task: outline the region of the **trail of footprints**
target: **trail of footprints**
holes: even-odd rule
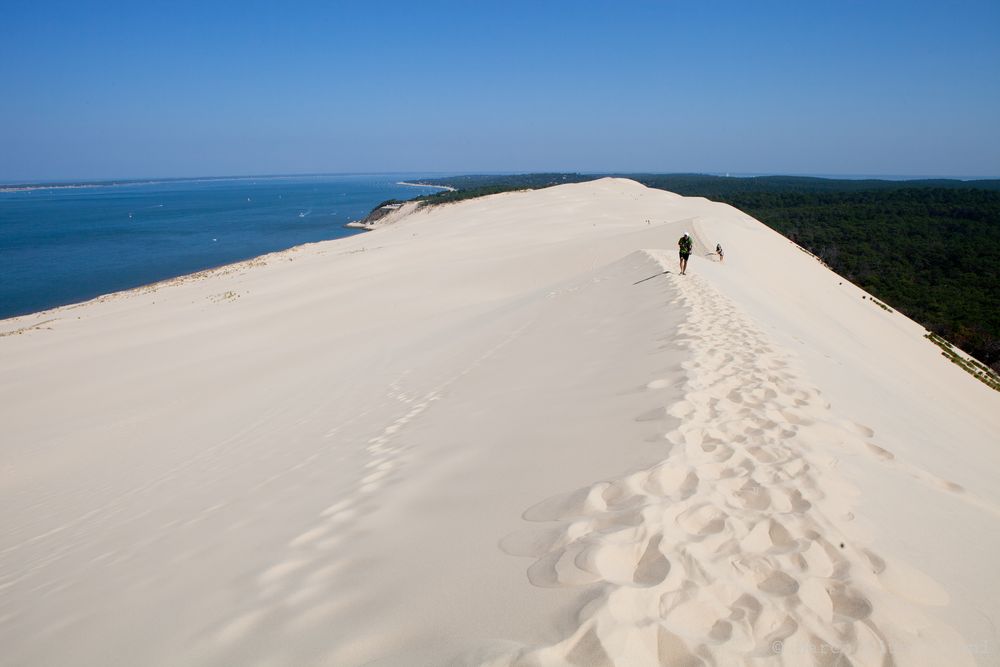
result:
[[[674,303],[690,311],[677,340],[692,354],[685,364],[685,399],[666,410],[680,425],[664,435],[670,453],[654,467],[540,503],[524,515],[539,526],[507,537],[500,545],[510,554],[535,557],[527,576],[536,586],[561,587],[597,584],[599,595],[580,610],[577,630],[557,645],[522,650],[488,662],[492,665],[711,665],[754,664],[881,665],[911,664],[907,657],[932,655],[942,647],[925,645],[941,636],[912,602],[942,603],[940,590],[925,576],[905,601],[887,577],[887,560],[843,534],[857,492],[836,473],[836,458],[814,452],[809,443],[826,442],[834,430],[842,445],[877,448],[865,440],[866,428],[839,426],[819,393],[799,380],[757,329],[733,305],[697,276],[673,279],[680,296]],[[664,388],[666,380],[653,380],[646,389]]]
[[[418,420],[458,382],[519,337],[532,322],[528,321],[514,328],[503,338],[471,359],[469,363],[425,393],[406,388],[407,370],[388,384],[385,400],[405,412],[362,442],[352,443],[347,435],[348,427],[357,427],[372,410],[366,410],[330,428],[322,437],[346,447],[361,447],[367,460],[362,463],[355,483],[338,494],[338,499],[319,513],[308,527],[289,541],[274,563],[257,574],[252,585],[247,587],[243,613],[224,620],[208,633],[204,650],[217,653],[234,650],[228,660],[233,664],[245,664],[245,654],[252,651],[262,658],[266,647],[296,646],[295,640],[320,631],[336,613],[342,613],[363,594],[356,590],[332,590],[333,583],[356,564],[350,546],[365,516],[377,510],[380,492],[398,476],[414,446],[405,432],[407,426]],[[344,664],[339,652],[350,640],[336,635],[326,658],[309,657],[309,664]],[[287,657],[272,656],[275,664],[285,664]]]

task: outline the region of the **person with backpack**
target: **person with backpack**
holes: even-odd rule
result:
[[[685,233],[678,241],[680,262],[680,275],[685,275],[688,260],[693,248],[693,241],[689,234]]]
[[[716,249],[716,254],[718,255],[719,259],[720,262],[724,261],[724,253],[720,243],[719,245],[717,242]]]

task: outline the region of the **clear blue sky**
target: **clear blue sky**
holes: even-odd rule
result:
[[[622,171],[1000,176],[1000,2],[910,2],[786,0],[613,2],[605,1],[404,2],[74,3],[0,1],[0,181],[274,173],[402,171]]]

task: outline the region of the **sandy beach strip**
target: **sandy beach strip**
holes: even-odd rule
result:
[[[457,189],[451,186],[441,185],[437,185],[421,183],[407,182],[399,182],[396,184],[405,186],[424,187],[436,188],[445,191],[454,191]]]
[[[993,562],[1000,551],[999,396],[946,360],[910,319],[873,306],[864,294],[759,222],[728,206],[655,190],[618,178],[425,207],[365,234],[301,247],[168,283],[0,323],[0,371],[0,665],[589,665],[804,664],[989,665],[1000,655],[995,629],[1000,598]],[[687,276],[677,276],[676,239],[686,230],[697,241]],[[725,264],[709,252],[720,241],[727,251]]]

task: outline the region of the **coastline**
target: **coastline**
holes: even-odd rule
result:
[[[23,331],[37,328],[39,324],[7,330],[3,326],[15,320],[50,315],[62,310],[79,308],[88,304],[95,303],[153,292],[168,286],[206,278],[220,273],[224,274],[252,268],[268,261],[313,245],[341,241],[351,238],[357,234],[299,244],[283,249],[257,255],[184,274],[169,277],[136,286],[104,293],[79,301],[59,305],[32,312],[0,318],[0,337],[15,335]],[[181,181],[236,181],[253,180],[254,177],[220,177],[211,179],[163,179],[155,181],[129,182],[115,182],[110,185],[142,185],[150,183]],[[30,186],[31,189],[107,187],[106,183]],[[361,220],[345,223],[341,227],[363,231],[370,231],[382,225],[365,223]],[[456,191],[451,187],[408,182],[397,182],[397,185],[438,188],[447,191]],[[403,211],[384,224],[391,224],[413,212],[414,208]]]
[[[397,185],[411,186],[416,187],[428,187],[440,189],[444,191],[449,191],[453,192],[456,191],[456,188],[450,186],[438,185],[426,184],[414,182],[397,182]]]
[[[278,260],[291,253],[295,253],[314,245],[343,241],[353,238],[360,234],[353,234],[345,236],[305,243],[227,263],[123,289],[100,294],[84,300],[60,305],[49,308],[4,318],[0,318],[0,337],[19,334],[22,330],[36,329],[39,324],[5,331],[4,326],[16,320],[52,315],[61,311],[81,308],[89,305],[154,293],[166,287],[197,281],[219,275],[227,275],[265,265],[272,260]]]
[[[2,327],[11,321],[51,314],[61,310],[78,308],[87,304],[103,302],[111,299],[126,298],[131,295],[154,292],[168,285],[200,279],[221,272],[235,271],[256,266],[270,258],[276,258],[286,253],[295,252],[302,248],[320,243],[341,241],[353,237],[349,235],[331,239],[327,239],[300,244],[283,249],[209,267],[192,272],[169,277],[135,286],[96,295],[80,301],[76,301],[22,314],[0,318],[0,337],[14,335],[23,328],[7,330]],[[370,231],[382,225],[370,224],[360,220],[344,223],[341,227],[362,231]],[[106,187],[104,183],[45,186],[31,186],[31,189]],[[454,192],[455,188],[407,182],[397,182],[397,185],[438,188]],[[169,182],[173,180],[200,181],[208,179],[171,179],[171,180],[135,182],[136,186],[150,183]],[[252,180],[252,177],[221,177],[213,180]],[[414,211],[408,210],[403,215],[395,216],[385,224],[401,219]],[[132,181],[113,184],[116,185],[133,185]],[[35,324],[24,329],[35,328]]]
[[[0,245],[5,247],[7,281],[0,286],[0,319],[23,316],[104,296],[239,262],[304,244],[347,236],[357,231],[343,226],[346,221],[362,218],[380,201],[413,197],[411,188],[395,184],[401,175],[342,175],[306,177],[183,179],[75,184],[64,183],[40,184],[58,191],[0,193],[0,215],[6,223],[0,231]],[[428,187],[424,193],[439,191]]]

